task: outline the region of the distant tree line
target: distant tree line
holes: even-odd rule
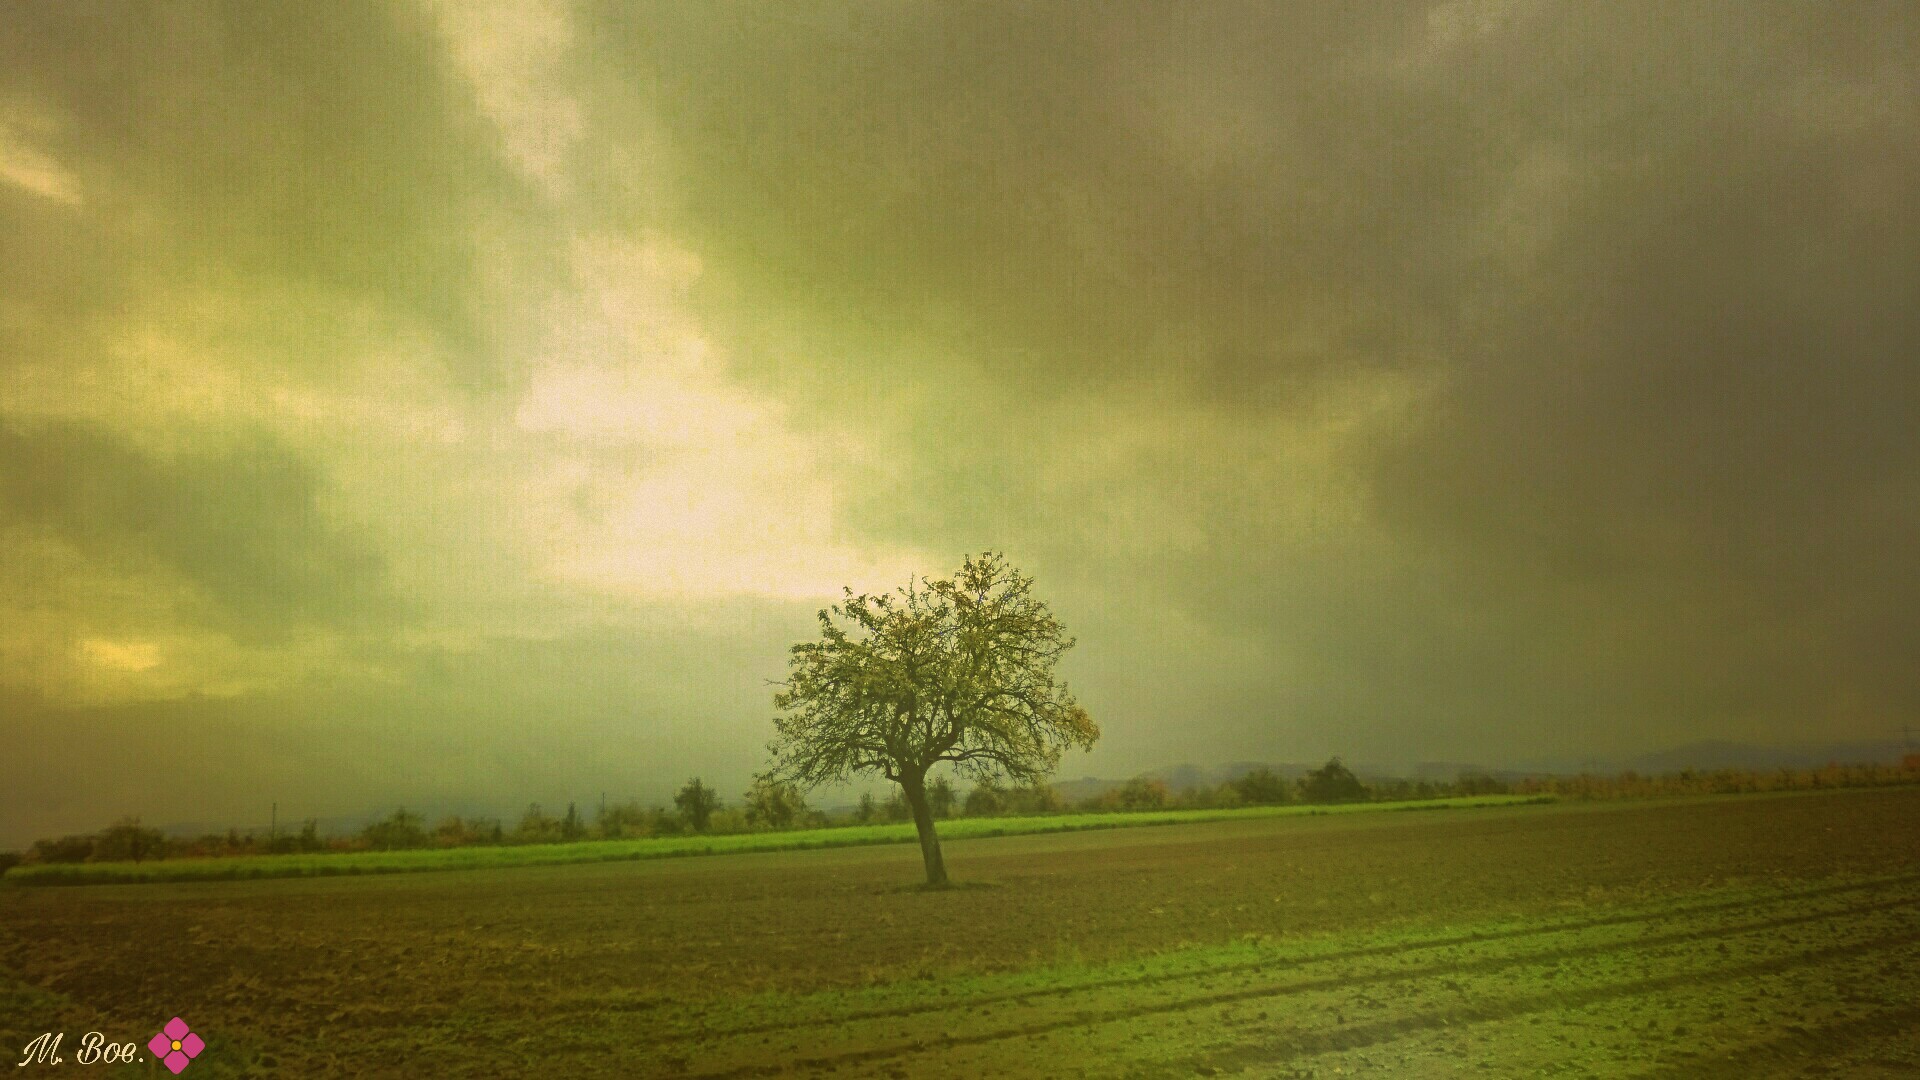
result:
[[[0,853],[0,870],[20,862],[61,863],[139,861],[172,857],[213,857],[264,854],[286,854],[324,851],[335,845],[319,835],[317,821],[307,820],[297,832],[261,837],[230,830],[226,833],[210,833],[197,837],[167,837],[158,830],[143,826],[138,817],[126,817],[98,833],[36,840],[24,854]]]
[[[430,825],[421,815],[402,808],[348,836],[323,836],[312,818],[293,831],[264,837],[232,830],[188,838],[170,837],[125,817],[98,833],[37,840],[24,852],[0,852],[0,873],[19,863],[67,863],[544,843],[906,822],[912,814],[897,788],[886,800],[866,793],[855,807],[830,813],[810,807],[798,787],[763,777],[756,780],[735,806],[697,776],[678,789],[669,807],[632,800],[605,804],[588,817],[572,802],[558,816],[533,803],[511,826],[497,818],[448,816]],[[978,782],[962,797],[945,776],[928,780],[925,795],[936,818],[1044,815],[1071,812],[1114,812],[1407,800],[1495,794],[1544,795],[1575,799],[1605,799],[1881,786],[1920,782],[1920,755],[1910,755],[1899,765],[1831,765],[1810,769],[1742,770],[1688,770],[1654,776],[1631,772],[1503,779],[1483,772],[1464,772],[1451,781],[1358,777],[1337,758],[1294,779],[1261,767],[1219,784],[1173,789],[1159,777],[1139,776],[1082,799],[1066,800],[1049,784],[1039,781],[1017,786]]]
[[[1551,776],[1516,780],[1509,788],[1516,794],[1544,794],[1573,799],[1604,799],[1687,795],[1736,794],[1881,786],[1920,782],[1920,754],[1907,754],[1899,765],[1850,765],[1834,763],[1815,768],[1685,770],[1657,775],[1643,775],[1630,770],[1614,775]]]

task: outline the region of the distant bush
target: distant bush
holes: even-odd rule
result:
[[[1119,787],[1100,796],[1096,801],[1101,808],[1134,811],[1164,809],[1173,803],[1172,795],[1165,782],[1151,777],[1138,776],[1128,780]]]
[[[1183,791],[1176,800],[1177,805],[1199,809],[1225,809],[1248,805],[1246,801],[1233,783],[1229,782],[1214,786],[1197,786]]]
[[[8,870],[22,862],[22,853],[10,851],[0,851],[0,876],[4,875]]]
[[[1277,805],[1292,802],[1293,786],[1264,766],[1251,771],[1231,783],[1231,787],[1245,803],[1256,805]]]
[[[430,846],[429,837],[423,827],[422,817],[403,808],[397,809],[385,819],[368,825],[361,831],[360,838],[367,848],[378,851],[405,850]]]
[[[1006,792],[997,785],[989,783],[978,783],[968,793],[962,805],[962,813],[969,817],[988,817],[1000,815],[1004,809]]]
[[[657,807],[646,807],[637,800],[602,806],[596,817],[594,829],[601,839],[631,839],[662,835],[662,819],[670,816],[664,809]]]
[[[1063,802],[1052,786],[1042,781],[1011,789],[1007,793],[1007,805],[1010,812],[1023,815],[1050,814],[1066,810]]]
[[[244,836],[235,829],[230,829],[225,833],[207,833],[195,838],[175,839],[169,842],[169,855],[176,857],[222,857],[259,854],[275,850],[270,845],[256,842],[251,835]]]
[[[432,846],[445,848],[488,845],[502,843],[506,838],[502,823],[498,819],[486,818],[464,819],[456,815],[444,818],[435,826],[431,838]]]
[[[531,803],[523,814],[510,837],[511,842],[518,844],[553,843],[560,841],[560,822],[547,814],[539,803]]]
[[[745,795],[745,813],[749,825],[762,828],[785,829],[804,822],[809,810],[803,792],[793,784],[759,776]]]
[[[589,827],[573,802],[569,802],[567,811],[560,822],[560,838],[562,842],[575,842],[586,839]]]
[[[1049,784],[1039,783],[1009,789],[989,781],[975,784],[963,802],[962,813],[969,817],[987,817],[1057,813],[1064,809],[1061,799]]]
[[[1374,801],[1414,801],[1465,794],[1457,790],[1454,785],[1430,781],[1399,778],[1375,778],[1368,784],[1369,798]]]
[[[1463,771],[1455,781],[1454,790],[1458,795],[1469,795],[1505,794],[1510,792],[1512,786],[1484,772]]]
[[[1368,790],[1336,756],[1319,769],[1309,772],[1300,782],[1302,801],[1313,803],[1334,803],[1363,801],[1368,798]]]
[[[930,814],[938,820],[952,817],[957,801],[956,794],[949,780],[944,777],[936,777],[927,784],[926,793]]]
[[[43,863],[78,863],[86,861],[91,857],[94,845],[94,837],[85,835],[71,835],[60,838],[36,840],[31,846],[28,853],[28,860]]]
[[[270,837],[265,846],[265,852],[269,854],[285,854],[308,853],[326,850],[327,844],[318,834],[317,822],[313,819],[307,819],[297,834],[281,834]],[[183,845],[175,844],[174,854],[185,854]]]
[[[165,837],[157,830],[142,827],[138,818],[128,817],[118,821],[95,837],[90,858],[96,861],[130,861],[138,863],[151,858],[165,857],[167,845]]]

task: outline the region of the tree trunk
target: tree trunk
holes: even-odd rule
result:
[[[900,784],[913,815],[924,860],[928,886],[944,886],[948,880],[930,806],[927,799],[923,773],[902,775]]]

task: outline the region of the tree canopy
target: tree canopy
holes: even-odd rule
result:
[[[942,764],[977,782],[1033,783],[1051,774],[1068,748],[1091,748],[1100,731],[1053,670],[1074,641],[1033,591],[1033,581],[995,552],[968,558],[954,579],[918,580],[889,595],[854,595],[819,613],[820,637],[792,647],[789,674],[777,695],[772,775],[809,787],[876,773],[900,785],[919,827],[929,884],[946,881],[927,793],[927,770]]]

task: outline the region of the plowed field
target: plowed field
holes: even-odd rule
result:
[[[140,1043],[178,1013],[209,1043],[189,1075],[632,1076],[1608,1076],[1915,1076],[1920,1059],[1920,788],[1778,796],[1307,817],[955,842],[947,855],[960,889],[919,892],[917,850],[872,848],[399,876],[0,891],[0,1049],[21,1048],[42,1031],[66,1032],[66,1066],[85,1031]]]

